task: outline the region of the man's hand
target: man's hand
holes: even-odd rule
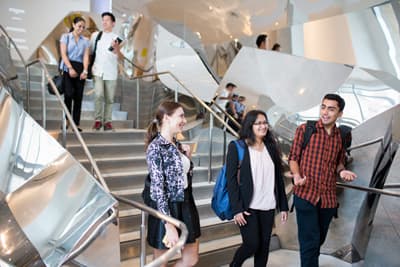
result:
[[[297,186],[303,186],[306,182],[306,176],[302,177],[298,174],[294,174],[296,175],[293,175],[294,184]]]
[[[349,182],[354,180],[357,176],[354,172],[347,170],[344,169],[339,172],[340,179],[341,177],[344,181],[348,181]]]

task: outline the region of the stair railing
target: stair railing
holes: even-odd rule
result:
[[[155,77],[163,75],[168,75],[173,79],[188,93],[205,109],[209,112],[210,116],[210,137],[209,155],[208,178],[208,182],[211,182],[212,178],[212,133],[213,125],[211,122],[213,122],[215,118],[231,132],[234,136],[238,138],[239,134],[222,118],[202,100],[190,89],[181,82],[172,72],[168,71],[163,71],[165,72],[160,72],[142,75],[133,77],[126,75],[129,80],[136,80],[137,84],[136,109],[137,107],[137,125],[139,125],[139,108],[140,104],[139,85],[139,79],[150,77]],[[224,151],[223,158],[225,158],[226,136],[224,130]],[[175,87],[175,99],[177,102],[178,91]]]
[[[137,208],[141,210],[142,220],[140,230],[141,245],[140,264],[141,267],[145,266],[148,267],[155,267],[167,262],[176,254],[181,250],[185,243],[187,238],[188,232],[186,225],[182,222],[172,217],[166,215],[141,203],[134,201],[115,195],[113,195],[117,200],[121,202]],[[146,265],[146,243],[145,239],[146,233],[146,213],[150,215],[172,224],[181,230],[181,234],[177,243],[158,258]]]

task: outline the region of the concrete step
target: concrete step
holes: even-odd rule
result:
[[[60,104],[56,98],[54,97],[50,97],[52,98],[46,98],[46,108],[48,108],[52,110],[62,110],[62,108]],[[93,111],[95,110],[95,106],[94,101],[90,100],[83,100],[82,103],[82,110],[85,111]],[[37,97],[31,97],[30,104],[31,109],[37,109],[42,107],[42,99]],[[120,103],[114,103],[112,109],[114,111],[120,111],[121,107]]]
[[[49,120],[57,120],[57,119],[61,120],[62,116],[62,109],[58,107],[50,108],[49,106],[46,111],[46,118]],[[113,110],[112,115],[112,120],[127,120],[127,112],[123,111],[119,111]],[[35,119],[41,119],[42,117],[42,108],[40,107],[31,107],[30,110],[30,115]],[[86,120],[94,120],[94,111],[92,110],[82,110],[81,113],[81,119]]]
[[[117,132],[121,130],[131,130],[133,127],[133,121],[131,120],[114,120],[112,123],[114,128],[114,132]],[[47,120],[46,125],[46,129],[49,131],[60,131],[61,124],[61,120]],[[91,129],[95,121],[91,119],[89,120],[82,119],[80,123],[80,128],[84,129],[83,130],[83,133],[88,132],[94,132],[95,130]],[[68,128],[68,135],[72,134],[72,130]],[[69,144],[70,138],[67,137],[67,144]],[[36,121],[41,125],[42,125],[40,119]],[[95,132],[103,132],[103,130],[99,130]]]
[[[103,143],[108,144],[113,142],[118,143],[122,143],[143,142],[145,133],[145,131],[140,129],[118,129],[116,126],[114,131],[101,131],[103,130],[98,131],[94,130],[81,132],[81,134],[87,145],[95,144],[99,144]],[[67,137],[69,147],[70,146],[79,144],[73,132],[68,132]],[[93,126],[93,122],[89,125]],[[113,124],[114,126],[114,121]]]

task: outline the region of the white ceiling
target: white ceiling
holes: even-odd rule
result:
[[[123,0],[113,0],[113,11],[119,15],[130,15],[140,13],[150,16],[158,22],[175,22],[183,24],[194,32],[199,32],[202,38],[203,44],[224,42],[232,38],[239,38],[245,36],[251,36],[277,29],[287,27],[294,24],[300,24],[305,22],[324,18],[363,9],[386,2],[382,0],[244,0],[141,0],[129,1]]]

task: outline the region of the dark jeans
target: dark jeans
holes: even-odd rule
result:
[[[320,253],[320,247],[324,242],[326,238],[330,222],[337,211],[337,208],[321,208],[320,200],[316,206],[305,200],[294,195],[294,203],[296,210],[296,214],[298,229],[298,236],[300,247],[301,267],[318,267],[318,260]]]
[[[69,111],[72,115],[74,121],[77,126],[80,124],[81,110],[85,80],[80,80],[80,74],[83,70],[83,64],[78,62],[71,61],[72,66],[78,73],[78,77],[73,78],[69,76],[69,72],[64,72],[64,101]],[[73,102],[73,108],[72,105],[72,100]],[[72,112],[70,111],[72,107]]]
[[[237,250],[235,254],[232,262],[229,266],[242,266],[243,262],[248,258],[254,255],[254,267],[265,267],[267,263],[268,259],[270,239],[274,220],[274,210],[265,211],[249,209],[248,211],[252,214],[245,217],[247,224],[240,227],[240,232],[242,237],[243,243]]]

